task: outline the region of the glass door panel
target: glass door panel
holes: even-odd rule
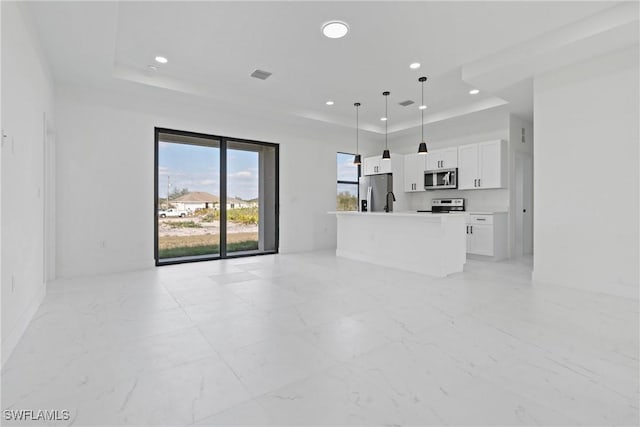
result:
[[[156,258],[159,263],[186,259],[220,257],[220,141],[215,139],[160,131],[157,135],[157,185]]]
[[[230,255],[237,255],[247,253],[260,253],[276,251],[277,247],[277,172],[277,150],[275,146],[263,144],[228,140],[226,144],[227,154],[226,161],[226,203],[225,207],[226,221],[226,253]]]

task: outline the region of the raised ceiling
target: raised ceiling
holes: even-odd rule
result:
[[[425,86],[428,121],[510,104],[503,93],[480,90],[480,94],[471,97],[468,92],[473,86],[462,79],[464,66],[516,45],[527,42],[615,6],[615,2],[576,1],[560,2],[517,1],[427,2],[290,2],[231,2],[61,2],[29,2],[28,7],[56,80],[69,84],[109,88],[124,81],[188,94],[223,104],[233,104],[261,114],[283,114],[352,127],[355,101],[361,102],[360,115],[363,128],[376,132],[383,131],[384,90],[389,90],[389,131],[395,131],[414,126],[419,122],[420,86],[417,79],[423,75],[430,77]],[[351,31],[342,39],[326,39],[320,32],[322,23],[336,19],[348,22]],[[530,114],[531,84],[513,85],[519,89],[513,96],[513,108],[522,114]],[[258,68],[274,74],[264,81],[249,77]],[[169,63],[162,65],[154,62],[155,55],[167,56]],[[406,108],[397,104],[409,99],[417,102]],[[409,68],[411,62],[419,62],[423,65],[417,71]],[[158,71],[149,72],[148,65],[157,65]],[[335,101],[333,106],[324,105],[327,100]]]

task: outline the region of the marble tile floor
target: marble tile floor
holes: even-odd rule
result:
[[[2,372],[2,410],[69,410],[69,421],[6,421],[3,411],[3,425],[72,425],[76,426],[173,425],[341,425],[635,425],[639,425],[638,302],[566,288],[531,285],[531,259],[495,263],[469,260],[463,273],[440,279],[337,258],[330,252],[311,252],[169,266],[131,273],[57,281],[49,285],[46,298]]]

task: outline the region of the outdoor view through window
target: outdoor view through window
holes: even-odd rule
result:
[[[233,254],[272,251],[276,249],[275,226],[275,147],[256,143],[240,142],[213,137],[201,137],[176,133],[160,133],[157,142],[157,260],[168,260],[187,257],[222,257]],[[219,191],[226,182],[226,192]]]
[[[345,211],[358,210],[358,189],[359,191],[358,180],[360,171],[360,167],[353,164],[354,154],[344,153],[337,153],[337,200],[336,209],[339,211]]]

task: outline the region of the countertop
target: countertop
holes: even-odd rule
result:
[[[328,214],[346,215],[355,216],[378,216],[401,217],[440,217],[463,216],[467,213],[464,212],[460,213],[419,213],[414,211],[392,212],[369,212],[347,211],[332,211]]]
[[[469,211],[466,213],[471,214],[485,215],[500,214],[505,214],[509,212],[507,211]]]

